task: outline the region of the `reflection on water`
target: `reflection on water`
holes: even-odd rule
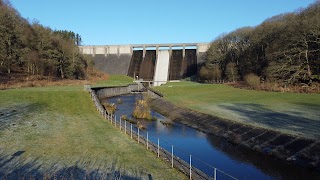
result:
[[[231,144],[220,138],[199,131],[182,124],[176,122],[171,126],[165,126],[160,122],[167,119],[163,116],[156,112],[152,112],[152,116],[157,117],[157,121],[145,121],[146,131],[139,131],[145,136],[148,130],[149,139],[155,143],[160,139],[160,146],[161,146],[171,152],[171,146],[174,145],[174,154],[188,162],[189,162],[189,155],[192,155],[192,165],[198,168],[209,175],[213,176],[213,166],[239,179],[320,179],[319,173],[309,171],[309,170],[299,168],[260,154],[236,145]],[[135,100],[142,97],[138,94],[132,94],[109,98],[108,102],[117,104],[117,107],[115,114],[118,117],[125,115],[129,118],[133,119],[132,114],[134,107]],[[218,178],[222,179],[227,178],[222,173],[218,173]],[[117,103],[117,99],[121,98],[123,104],[118,104]]]

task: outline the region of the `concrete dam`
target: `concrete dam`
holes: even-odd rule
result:
[[[95,46],[79,46],[81,54],[91,55],[93,59],[96,68],[109,74],[116,74],[127,75],[134,78],[144,79],[142,81],[152,81],[156,86],[171,80],[179,80],[196,74],[198,69],[198,65],[205,61],[205,53],[209,47],[209,43],[181,43],[179,44],[153,44],[131,45],[117,45]]]

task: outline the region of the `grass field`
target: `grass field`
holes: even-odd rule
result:
[[[276,130],[291,134],[300,135],[305,137],[317,139],[320,138],[320,94],[303,94],[291,93],[269,92],[249,90],[234,88],[226,85],[208,84],[202,84],[191,82],[181,82],[177,83],[169,83],[160,87],[156,87],[155,89],[163,94],[165,99],[169,100],[178,105],[222,118]]]
[[[107,81],[98,81],[97,83],[93,85],[94,87],[103,86],[124,86],[130,84],[134,83],[133,82],[133,78],[127,77],[129,76],[119,75],[110,75]]]
[[[34,176],[39,178],[56,176],[61,178],[62,177],[84,178],[86,176],[90,179],[97,179],[104,178],[113,179],[120,176],[129,179],[184,179],[185,177],[153,154],[132,140],[123,133],[100,117],[91,100],[90,95],[83,91],[83,86],[57,86],[55,87],[40,87],[6,90],[0,91],[0,176],[14,177],[13,179],[20,177],[29,178],[29,176]],[[117,77],[111,77],[109,81],[98,84],[103,85],[126,84],[131,78]]]

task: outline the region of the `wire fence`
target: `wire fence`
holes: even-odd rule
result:
[[[154,152],[158,158],[162,158],[163,159],[170,164],[172,168],[175,168],[180,171],[186,175],[191,179],[200,179],[209,180],[225,179],[235,180],[238,179],[217,168],[211,165],[192,155],[186,151],[167,142],[158,138],[156,134],[154,133],[139,129],[133,124],[120,118],[112,114],[108,114],[103,107],[100,102],[95,92],[91,89],[89,89],[90,94],[93,101],[98,111],[101,115],[105,119],[121,131],[128,135],[131,139],[135,140],[139,144],[145,146],[147,150]]]

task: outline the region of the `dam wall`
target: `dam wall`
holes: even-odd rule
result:
[[[197,74],[199,65],[205,61],[206,57],[206,52],[209,47],[210,43],[180,43],[178,44],[158,44],[124,45],[91,46],[79,46],[80,52],[83,54],[92,56],[96,68],[109,74],[116,74],[127,75],[134,78],[138,78],[147,81],[155,81],[155,78],[162,81],[166,75],[166,80],[177,80],[192,76]],[[159,62],[159,53],[163,55],[163,50],[167,51],[169,55],[169,60],[165,62]],[[167,72],[162,71],[163,67],[157,67],[162,65],[168,63],[168,68],[165,68]],[[160,75],[157,71],[157,68],[164,75]]]
[[[94,63],[94,66],[98,69],[109,74],[118,74],[127,75],[130,63],[132,56],[132,47],[130,46],[79,46],[80,50],[82,54],[91,55],[93,59]]]

